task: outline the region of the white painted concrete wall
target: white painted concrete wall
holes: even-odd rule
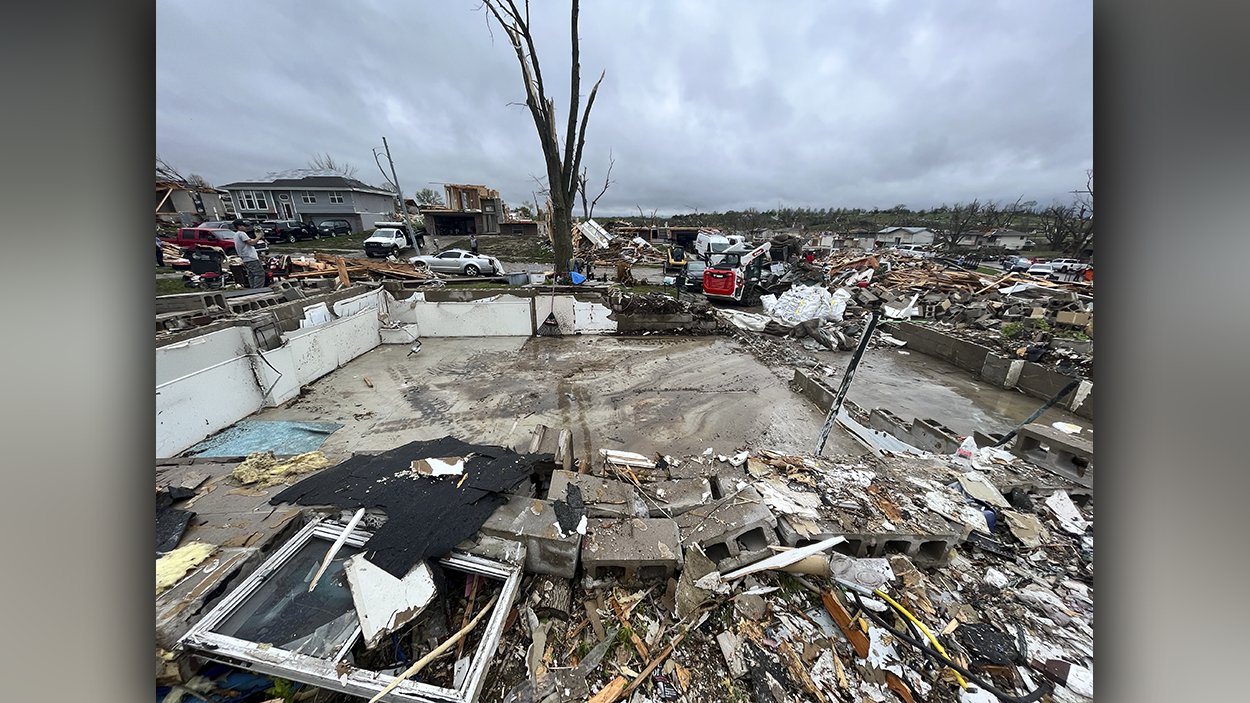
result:
[[[172,456],[208,436],[225,428],[262,407],[263,397],[253,369],[254,342],[246,339],[253,336],[250,328],[236,327],[215,332],[186,342],[156,349],[156,457]]]
[[[334,304],[334,309],[346,315],[321,324],[283,335],[283,347],[260,354],[250,327],[233,327],[156,350],[156,457],[171,457],[266,406],[277,405],[298,396],[300,387],[336,369],[380,344],[378,313],[385,291],[376,290]]]
[[[422,292],[416,292],[412,297],[398,301],[387,301],[387,313],[390,320],[402,324],[416,324],[421,337],[531,336],[534,332],[531,299],[502,294],[488,298],[469,302],[451,301],[428,302]]]
[[[522,298],[505,294],[470,302],[427,302],[422,292],[397,302],[388,292],[378,289],[334,304],[332,320],[284,334],[279,349],[260,352],[250,327],[234,327],[156,349],[156,457],[171,457],[266,406],[272,407],[297,397],[301,388],[383,343],[382,321],[399,323],[422,337],[531,336],[551,309],[551,298]],[[615,331],[616,323],[606,317],[611,311],[602,304],[576,301],[572,296],[555,296],[555,311],[563,333],[591,333]],[[389,332],[388,341],[408,341],[409,334]]]

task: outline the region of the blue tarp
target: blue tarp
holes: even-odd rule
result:
[[[338,423],[283,421],[243,421],[196,445],[185,453],[189,456],[222,457],[244,456],[257,451],[271,451],[277,455],[294,455],[318,450],[331,433],[344,426]]]

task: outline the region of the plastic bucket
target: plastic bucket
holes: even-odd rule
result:
[[[508,285],[524,285],[528,280],[528,274],[524,272],[514,272],[505,274]]]
[[[545,275],[541,273],[528,273],[530,283],[539,285],[545,283],[546,279]]]

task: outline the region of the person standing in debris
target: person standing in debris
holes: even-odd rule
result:
[[[263,240],[260,236],[252,237],[252,230],[251,223],[245,220],[235,220],[234,224],[236,231],[234,236],[235,252],[242,259],[248,278],[247,284],[248,288],[259,288],[264,286],[265,280],[265,274],[263,266],[260,261],[255,246]]]
[[[478,244],[477,239],[475,234],[471,234],[469,241],[471,252],[475,257],[478,253]]]
[[[156,262],[158,267],[163,267],[165,266],[163,254],[163,248],[162,243],[158,235],[156,238]]]

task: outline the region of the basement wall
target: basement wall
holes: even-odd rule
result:
[[[334,303],[332,310],[343,315],[324,323],[281,334],[281,346],[271,351],[261,351],[253,327],[237,325],[156,349],[156,457],[171,457],[266,406],[272,407],[298,396],[300,387],[336,369],[380,344],[378,312],[384,291],[373,289],[361,295]]]
[[[387,290],[377,288],[330,303],[331,320],[319,324],[291,329],[300,320],[287,318],[276,349],[265,350],[256,331],[275,325],[274,317],[259,314],[156,348],[156,457],[172,457],[263,408],[276,406],[297,397],[301,387],[339,368],[383,343],[383,323],[403,329],[387,331],[388,342],[401,343],[425,337],[533,336],[551,309],[551,297],[535,297],[533,293],[515,295],[490,291],[455,291],[417,292],[398,302]],[[565,334],[615,332],[616,322],[608,319],[610,310],[601,303],[578,299],[573,295],[556,295],[556,315]],[[296,319],[307,309],[320,306],[325,301],[312,298],[297,302]]]

